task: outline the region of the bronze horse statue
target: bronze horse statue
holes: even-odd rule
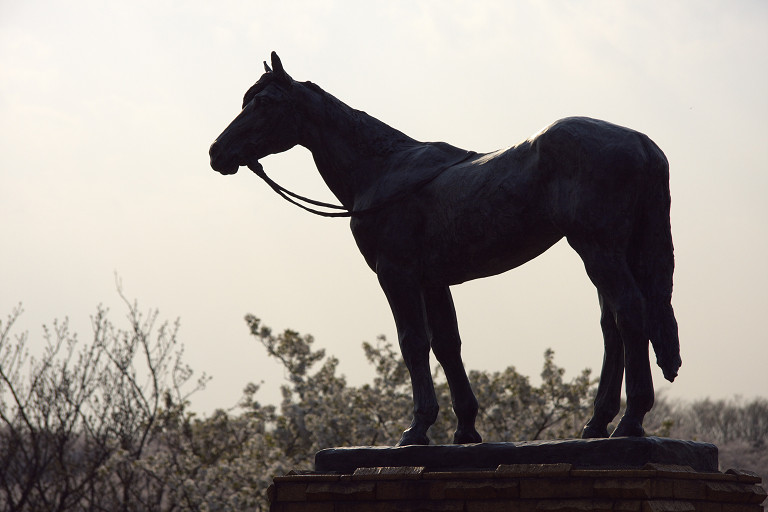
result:
[[[211,167],[223,175],[235,174],[241,166],[248,166],[285,197],[287,191],[266,177],[258,159],[301,145],[310,150],[322,178],[347,212],[354,238],[368,265],[376,274],[393,312],[402,354],[411,377],[414,405],[413,420],[397,445],[429,444],[427,431],[437,418],[438,408],[428,359],[430,348],[445,371],[458,424],[453,440],[457,445],[482,441],[474,425],[479,406],[462,363],[456,315],[449,287],[469,280],[499,274],[530,261],[564,237],[583,260],[587,274],[598,290],[605,352],[593,415],[582,431],[582,438],[608,437],[608,425],[619,412],[622,377],[626,372],[627,409],[611,436],[643,436],[642,420],[655,401],[647,346],[650,340],[666,379],[673,381],[681,364],[677,326],[671,303],[674,262],[670,222],[669,165],[663,152],[644,134],[602,121],[578,116],[559,120],[530,138],[510,148],[489,153],[474,153],[440,142],[420,142],[366,114],[350,107],[312,83],[292,80],[273,51],[272,65],[244,95],[242,110],[210,147]]]

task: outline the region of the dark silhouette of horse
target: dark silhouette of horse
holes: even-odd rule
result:
[[[346,210],[354,237],[368,265],[376,273],[394,315],[401,351],[412,379],[414,418],[397,445],[428,444],[427,432],[439,412],[428,359],[430,347],[445,371],[458,421],[453,443],[481,442],[475,423],[478,406],[461,359],[459,333],[449,285],[505,272],[537,257],[564,236],[583,261],[588,275],[598,290],[605,353],[593,416],[584,428],[582,437],[608,437],[607,425],[619,413],[622,376],[626,372],[627,409],[612,436],[643,436],[642,420],[655,401],[648,352],[649,339],[666,378],[673,381],[681,364],[676,322],[671,304],[674,259],[669,214],[670,203],[668,163],[662,151],[644,134],[596,119],[574,117],[557,121],[534,136],[506,150],[479,155],[447,144],[419,142],[359,110],[352,109],[311,82],[294,82],[273,51],[272,65],[244,95],[242,111],[212,144],[209,157],[213,170],[231,175],[244,165],[266,179],[280,194],[289,193],[265,176],[258,159],[300,145],[310,150],[322,178]]]

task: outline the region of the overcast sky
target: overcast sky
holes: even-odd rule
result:
[[[284,374],[249,336],[242,316],[251,312],[275,329],[291,328],[315,335],[316,344],[341,359],[341,370],[355,384],[367,381],[372,373],[359,344],[383,333],[395,342],[394,324],[377,280],[358,253],[345,220],[317,218],[284,202],[247,169],[226,178],[209,169],[207,150],[213,140],[238,113],[243,93],[260,75],[271,50],[276,50],[294,79],[312,81],[344,101],[423,141],[443,140],[467,149],[488,151],[511,146],[559,118],[578,114],[604,119],[645,132],[664,150],[671,164],[672,222],[677,262],[673,300],[679,324],[683,363],[678,380],[670,386],[654,365],[654,381],[672,397],[686,399],[768,395],[768,269],[768,3],[761,1],[557,1],[305,1],[131,2],[2,0],[0,4],[0,316],[22,301],[25,311],[20,323],[41,350],[41,324],[66,316],[85,340],[97,304],[110,306],[115,324],[126,314],[115,292],[114,273],[121,275],[126,295],[171,320],[180,316],[187,362],[214,379],[192,404],[201,412],[234,405],[247,381],[265,381],[262,400],[275,401]],[[587,366],[598,372],[603,354],[596,294],[577,255],[563,241],[537,259],[507,274],[454,287],[467,368],[498,371],[511,364],[537,381],[547,346],[570,378]],[[289,188],[320,199],[332,200],[305,149],[262,159],[266,171]]]

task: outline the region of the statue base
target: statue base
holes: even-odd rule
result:
[[[699,472],[718,472],[718,448],[713,444],[655,437],[625,437],[602,439],[576,439],[458,445],[434,445],[424,446],[332,448],[317,452],[315,459],[315,470],[321,472],[353,473],[357,468],[372,467],[424,466],[429,471],[496,469],[498,465],[521,464],[543,464],[566,463],[576,468],[637,468],[649,463],[688,466]]]
[[[315,471],[295,472],[275,478],[269,492],[272,512],[402,511],[528,511],[541,510],[704,511],[708,512],[761,511],[766,493],[757,474],[741,470],[718,471],[717,448],[712,444],[650,437],[586,440],[543,441],[514,443],[484,443],[469,445],[334,448],[316,453]]]
[[[270,512],[415,511],[472,512],[597,511],[638,511],[762,512],[766,491],[760,486],[761,478],[751,472],[730,470],[726,473],[696,472],[689,467],[664,465],[650,463],[639,469],[575,469],[569,463],[502,465],[495,470],[427,472],[424,467],[374,467],[357,469],[351,474],[312,473],[292,473],[275,479],[269,490]]]

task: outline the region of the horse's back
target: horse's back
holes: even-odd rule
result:
[[[486,204],[503,216],[525,217],[527,214],[538,217],[549,214],[557,216],[558,210],[572,208],[574,201],[582,204],[602,201],[623,200],[643,189],[647,183],[668,180],[668,167],[663,153],[647,136],[634,130],[604,121],[585,117],[569,117],[557,121],[526,140],[507,149],[475,156],[471,159],[444,172],[429,192],[431,201],[453,208],[456,216],[469,214]]]
[[[362,218],[353,223],[360,247],[373,268],[378,251],[390,253],[389,259],[402,260],[401,265],[419,261],[427,280],[452,284],[500,273],[525,263],[538,256],[563,237],[578,232],[624,230],[620,223],[632,218],[638,199],[649,176],[665,169],[649,170],[649,162],[660,162],[664,156],[647,137],[638,132],[609,123],[589,118],[573,117],[557,121],[534,136],[508,149],[475,156],[446,170],[420,191],[370,219]]]

